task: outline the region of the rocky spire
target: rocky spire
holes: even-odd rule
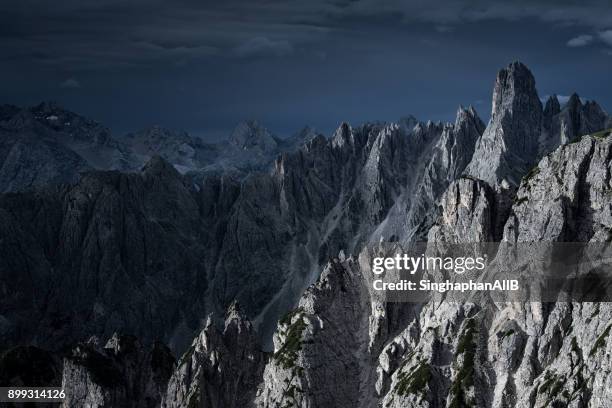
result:
[[[229,143],[242,150],[249,150],[258,153],[266,153],[274,151],[278,146],[278,142],[272,134],[257,121],[246,121],[238,124],[230,136]]]
[[[456,132],[457,131],[466,127],[467,126],[474,126],[479,132],[479,134],[482,134],[485,128],[485,124],[481,120],[473,106],[470,105],[466,108],[462,106],[459,107],[457,111],[454,128]]]
[[[353,138],[353,131],[350,125],[346,122],[342,122],[338,129],[334,133],[332,137],[332,145],[335,147],[342,147],[346,145],[351,143]]]
[[[561,108],[559,101],[556,95],[551,95],[547,100],[545,106],[544,112],[544,116],[547,118],[551,118],[556,115],[560,112]]]
[[[575,93],[573,93],[566,104],[560,112],[557,117],[553,119],[552,132],[560,141],[560,143],[567,143],[575,140],[580,136],[601,130],[605,128],[607,115],[595,101],[588,101],[584,104],[579,96]]]
[[[553,121],[561,111],[560,103],[556,95],[550,95],[546,102],[543,114],[543,119],[542,126],[543,130],[549,138],[554,134]]]
[[[261,350],[251,323],[241,312],[236,300],[227,309],[223,333],[219,331],[213,323],[213,319],[209,316],[204,328],[180,360],[176,371],[169,381],[166,398],[162,403],[162,407],[206,406],[235,408],[247,406],[254,400],[258,384],[263,375],[264,361],[264,354]]]
[[[153,177],[164,175],[169,176],[177,178],[180,177],[178,171],[169,163],[165,159],[158,155],[154,155],[144,166],[142,170],[143,174]]]
[[[535,87],[535,79],[527,67],[519,62],[514,62],[498,73],[494,88],[491,119],[483,135],[477,144],[474,155],[468,169],[468,174],[484,180],[493,185],[518,185],[521,178],[533,164],[537,158],[539,150],[538,146],[543,113],[543,109]]]

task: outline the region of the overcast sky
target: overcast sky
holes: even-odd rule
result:
[[[607,111],[612,110],[612,9],[607,1],[538,1],[476,0],[439,1],[359,0],[351,1],[295,0],[225,0],[221,1],[195,0],[22,0],[0,3],[0,103],[31,105],[43,100],[56,100],[70,109],[104,123],[119,134],[155,124],[185,130],[208,139],[224,138],[241,119],[258,119],[278,135],[288,135],[308,124],[328,134],[343,120],[355,124],[373,120],[395,120],[410,113],[423,120],[453,120],[458,104],[473,105],[485,120],[489,116],[491,92],[497,70],[515,59],[525,62],[534,72],[541,97],[554,93],[566,96],[575,91],[585,98],[598,100]]]

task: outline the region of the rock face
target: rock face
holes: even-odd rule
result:
[[[175,372],[170,380],[162,407],[212,407],[235,408],[252,406],[256,390],[263,372],[265,355],[259,347],[257,337],[251,324],[240,312],[236,303],[233,303],[228,310],[223,331],[219,332],[213,325],[212,319],[208,319],[205,327],[181,359]]]
[[[607,304],[561,302],[552,304],[532,303],[495,304],[485,307],[472,304],[428,303],[417,306],[406,304],[380,304],[369,298],[359,266],[364,264],[348,258],[345,262],[334,261],[326,268],[319,281],[305,292],[296,310],[280,322],[275,339],[275,357],[267,364],[257,406],[275,406],[289,402],[291,407],[332,406],[448,407],[467,406],[490,407],[608,406],[611,398],[609,369],[611,352],[609,338],[612,309]],[[607,239],[611,226],[611,208],[605,192],[610,189],[612,137],[585,136],[579,142],[562,146],[540,161],[535,172],[524,178],[518,190],[517,199],[501,233],[502,240],[510,242],[557,241],[602,241]],[[495,191],[484,182],[470,178],[461,178],[450,186],[443,198],[441,217],[429,233],[430,242],[481,242],[497,235],[492,208]],[[341,383],[336,370],[342,370]]]
[[[562,110],[556,96],[550,97],[543,109],[535,85],[535,79],[527,67],[519,62],[515,62],[499,72],[494,87],[491,118],[486,130],[476,146],[476,150],[466,173],[484,181],[493,186],[517,186],[520,180],[539,159],[560,145],[571,141],[579,136],[605,129],[607,115],[596,102],[590,101],[583,105],[578,95],[573,94]]]
[[[96,168],[128,170],[132,169],[130,153],[118,142],[111,137],[108,129],[97,123],[65,110],[53,103],[43,103],[34,107],[23,109],[12,107],[4,108],[0,120],[0,191],[20,191],[44,186],[49,184],[70,183],[77,179],[80,172]]]
[[[177,132],[164,128],[158,126],[154,126],[134,133],[128,133],[125,137],[125,142],[137,158],[140,164],[144,165],[151,157],[158,156],[162,157],[184,172],[195,169],[205,167],[213,162],[218,154],[215,144],[205,143],[199,138],[192,137],[185,132]]]
[[[469,150],[484,127],[473,109],[459,109],[455,124],[419,123],[408,133],[397,125],[368,124],[355,128],[343,123],[330,140],[317,135],[296,152],[279,155],[271,174],[256,173],[244,178],[226,174],[210,174],[198,179],[182,175],[159,155],[150,160],[139,173],[85,172],[75,184],[0,197],[0,215],[6,240],[0,241],[0,271],[7,279],[6,295],[1,300],[4,312],[0,344],[13,344],[25,341],[53,348],[83,340],[83,336],[109,337],[113,332],[127,330],[148,342],[158,337],[180,352],[187,346],[208,312],[219,316],[235,298],[245,307],[264,338],[270,339],[278,317],[293,306],[305,288],[315,280],[327,257],[343,249],[356,252],[366,243],[381,236],[397,240],[425,235],[435,212],[433,204],[469,160]],[[27,328],[32,318],[42,322],[45,331]],[[24,307],[23,299],[34,297],[40,301]],[[28,250],[14,254],[15,244]],[[262,137],[260,129],[251,137]]]
[[[76,346],[64,360],[62,379],[62,387],[68,391],[61,407],[82,407],[86,406],[97,407],[110,406],[159,407],[167,386],[169,378],[175,367],[175,361],[167,347],[155,342],[148,351],[134,337],[115,334],[102,348],[95,339]]]
[[[478,141],[470,163],[466,169],[465,174],[485,182],[498,193],[491,205],[496,218],[493,227],[498,233],[496,239],[500,239],[499,232],[507,216],[521,179],[536,164],[538,160],[561,145],[574,140],[579,136],[604,129],[607,116],[596,102],[590,101],[583,105],[578,96],[574,94],[562,109],[556,96],[550,97],[543,108],[535,86],[535,79],[526,66],[519,62],[514,62],[498,73],[494,88],[491,118],[482,136]]]
[[[109,129],[98,123],[69,111],[52,102],[46,102],[30,108],[20,108],[9,105],[0,105],[0,192],[28,191],[54,184],[75,183],[83,172],[94,170],[116,170],[136,172],[155,156],[162,157],[182,173],[191,173],[194,179],[200,180],[210,173],[233,172],[245,176],[252,171],[269,169],[278,154],[295,150],[303,143],[313,137],[313,129],[306,129],[286,139],[276,137],[258,123],[253,121],[238,124],[228,140],[215,143],[206,143],[200,138],[191,136],[185,132],[174,131],[156,126],[119,137],[112,136]]]
[[[494,86],[491,119],[482,138],[478,142],[472,161],[469,166],[467,173],[492,185],[499,185],[504,181],[515,186],[537,159],[540,149],[539,142],[542,123],[543,109],[535,87],[535,80],[532,74],[523,64],[516,62],[499,72]]]
[[[185,132],[174,131],[156,126],[133,133],[127,134],[123,140],[127,147],[133,154],[139,167],[143,165],[154,156],[160,156],[173,165],[182,173],[189,173],[195,180],[201,180],[209,174],[234,172],[244,178],[249,172],[258,171],[268,171],[278,154],[296,150],[306,141],[313,137],[316,132],[311,129],[305,129],[285,139],[280,138],[274,135],[257,121],[246,121],[238,124],[229,136],[228,140],[212,143],[203,142],[201,138],[194,137]]]
[[[161,159],[153,159],[140,174],[124,174],[116,172],[96,172],[85,174],[77,184],[36,193],[6,195],[1,198],[2,234],[0,268],[2,279],[2,344],[18,343],[17,336],[27,338],[29,342],[56,349],[82,338],[85,334],[108,338],[115,330],[128,330],[147,341],[159,338],[170,343],[181,342],[180,327],[197,327],[197,316],[205,312],[205,300],[198,295],[207,288],[205,265],[199,261],[207,257],[206,234],[214,234],[214,226],[200,222],[200,205],[204,205],[174,168]],[[38,328],[28,328],[30,319],[34,319],[40,323]],[[189,330],[184,342],[193,335]]]
[[[253,121],[248,121],[240,124],[236,127],[230,136],[229,141],[230,144],[242,150],[250,150],[260,154],[272,153],[278,148],[279,142],[268,130],[260,126],[259,122]]]
[[[282,319],[274,338],[274,354],[267,364],[263,377],[263,383],[256,400],[257,407],[297,406],[312,407],[319,406],[350,407],[357,406],[362,397],[359,393],[369,391],[367,374],[368,324],[367,314],[362,312],[368,309],[368,299],[361,295],[367,293],[362,277],[352,269],[353,260],[348,260],[343,266],[337,258],[326,267],[317,283],[309,288],[302,297],[297,308]],[[346,336],[349,332],[355,336]]]
[[[329,139],[306,130],[296,138],[308,140],[299,150],[280,153],[269,173],[182,175],[162,157],[152,157],[140,173],[88,172],[71,185],[0,196],[0,347],[27,342],[56,349],[93,334],[105,339],[117,330],[134,332],[147,345],[159,337],[180,353],[197,330],[202,329],[175,367],[167,349],[161,353],[163,364],[153,367],[151,354],[132,337],[114,336],[102,349],[94,341],[80,344],[63,362],[63,382],[70,395],[67,405],[197,407],[483,407],[612,406],[609,339],[612,308],[602,304],[568,302],[482,305],[432,301],[421,304],[383,302],[370,296],[367,269],[374,243],[425,240],[431,244],[500,241],[508,242],[607,241],[612,227],[612,211],[609,202],[612,136],[604,130],[606,115],[595,103],[573,98],[562,108],[554,96],[542,107],[531,72],[518,62],[500,71],[495,85],[492,117],[486,128],[472,108],[459,108],[455,124],[423,123],[407,117],[398,124],[341,125]],[[279,149],[281,142],[252,123],[238,129],[230,141],[234,148],[265,154]],[[161,131],[133,137],[137,140],[159,140],[167,155],[178,148],[161,141],[174,138]],[[260,339],[273,338],[272,353],[263,353]],[[15,117],[14,108],[4,107],[0,117]],[[237,309],[235,298],[244,308],[244,314]]]

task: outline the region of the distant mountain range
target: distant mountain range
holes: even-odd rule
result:
[[[360,261],[370,244],[427,242],[431,244],[489,242],[606,242],[612,231],[611,203],[612,136],[610,116],[594,101],[583,103],[576,94],[563,107],[554,95],[542,105],[530,70],[517,61],[499,71],[494,85],[491,118],[486,126],[472,107],[459,107],[454,123],[421,122],[409,116],[396,123],[341,124],[329,138],[306,129],[290,139],[278,139],[254,122],[239,125],[226,143],[206,144],[185,134],[154,128],[116,139],[102,126],[48,104],[26,109],[1,107],[0,187],[12,193],[0,194],[0,351],[0,383],[22,383],[45,367],[36,380],[63,385],[69,396],[63,406],[188,407],[471,407],[522,408],[612,406],[611,340],[612,305],[572,302],[475,305],[433,301],[420,304],[379,302],[371,296]]]
[[[288,138],[278,138],[254,120],[239,123],[226,141],[215,143],[207,143],[184,132],[174,131],[156,126],[115,138],[109,129],[98,123],[67,110],[52,102],[45,102],[30,108],[20,108],[9,105],[0,106],[0,191],[22,191],[51,184],[70,183],[77,181],[79,173],[90,170],[139,171],[148,160],[157,155],[163,158],[173,165],[182,173],[201,175],[213,172],[232,172],[243,175],[254,170],[267,170],[278,154],[296,149],[305,142],[315,136],[314,130],[306,128]]]

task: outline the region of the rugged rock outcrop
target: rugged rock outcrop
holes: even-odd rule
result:
[[[227,141],[208,143],[183,131],[175,131],[156,126],[119,137],[113,136],[109,129],[98,123],[67,110],[53,102],[45,102],[30,108],[21,108],[9,105],[0,105],[0,192],[28,191],[53,184],[74,183],[79,179],[81,173],[92,170],[116,170],[136,172],[155,156],[160,156],[173,165],[182,173],[190,173],[195,180],[201,180],[210,174],[234,172],[244,178],[249,172],[268,170],[278,154],[296,150],[316,132],[307,128],[285,139],[273,135],[259,123],[252,121],[239,123]]]
[[[190,136],[187,132],[179,132],[157,126],[155,126],[132,133],[128,133],[123,140],[134,154],[141,165],[145,164],[149,159],[155,156],[163,157],[167,161],[171,163],[183,172],[200,168],[204,168],[214,162],[219,153],[215,144],[203,142],[201,139]]]
[[[229,137],[228,142],[233,145],[242,150],[251,150],[258,154],[264,154],[276,152],[279,142],[268,130],[264,128],[256,121],[249,121],[241,123],[237,126]]]
[[[2,345],[17,342],[17,335],[26,341],[56,349],[87,334],[108,337],[116,330],[128,330],[147,341],[159,338],[172,344],[181,343],[181,327],[197,327],[201,315],[205,312],[205,300],[200,295],[207,287],[206,265],[201,262],[213,248],[204,247],[207,236],[215,233],[215,219],[209,219],[210,223],[201,222],[200,210],[206,207],[207,201],[197,195],[174,168],[160,159],[153,159],[140,174],[124,174],[116,172],[96,172],[85,174],[76,185],[47,190],[36,193],[11,194],[1,197],[3,239],[0,243],[0,274],[2,278]],[[220,202],[233,195],[231,190],[218,192]],[[192,331],[185,329],[185,342],[192,337]],[[31,327],[31,321],[39,322],[38,328]]]
[[[368,314],[363,312],[370,306],[362,275],[355,273],[354,260],[350,259],[342,263],[337,258],[327,266],[316,284],[307,289],[296,309],[281,320],[274,338],[274,353],[267,365],[263,376],[264,380],[256,400],[256,405],[260,407],[297,406],[311,407],[320,406],[348,407],[357,406],[363,397],[360,392],[366,394],[372,391],[367,386],[371,381],[368,377],[369,366],[367,352],[369,340],[368,333]]]
[[[477,144],[472,161],[465,173],[485,181],[498,190],[517,186],[521,179],[538,160],[562,144],[573,141],[576,137],[604,129],[608,116],[595,101],[588,101],[584,105],[576,93],[572,94],[565,106],[561,107],[556,96],[551,96],[543,107],[536,90],[534,77],[526,66],[519,62],[515,62],[499,72],[494,87],[491,119],[482,137]]]
[[[449,302],[431,302],[419,306],[380,304],[369,299],[360,262],[350,259],[343,262],[335,261],[328,266],[318,282],[304,294],[297,309],[281,322],[275,338],[275,357],[266,368],[261,392],[258,397],[258,406],[273,406],[277,403],[303,407],[316,406],[454,407],[461,406],[495,407],[606,406],[610,404],[609,375],[610,356],[609,327],[612,310],[607,303],[520,303],[460,304]],[[609,237],[611,208],[606,195],[610,185],[612,137],[585,136],[579,142],[563,146],[540,161],[535,172],[524,177],[501,238],[506,242],[569,241],[601,241]],[[491,195],[495,193],[485,182],[463,177],[451,186],[442,200],[442,215],[429,234],[431,242],[470,242],[487,240],[493,235],[494,218],[491,212]],[[334,389],[351,396],[335,401]],[[336,369],[343,369],[342,383],[338,385]],[[351,373],[358,361],[361,365],[357,376]],[[316,391],[311,388],[313,383],[320,384]]]
[[[495,192],[491,205],[495,218],[493,227],[497,234],[493,237],[499,240],[501,228],[507,217],[521,179],[543,157],[561,145],[574,140],[579,136],[604,129],[607,115],[596,102],[590,101],[584,105],[576,94],[572,95],[566,105],[561,107],[556,96],[550,97],[543,108],[536,89],[534,77],[526,66],[519,62],[514,62],[498,73],[494,88],[491,118],[482,136],[477,142],[471,161],[466,169],[465,174],[486,182]]]
[[[47,102],[31,108],[20,109],[15,107],[5,108],[0,118],[0,191],[21,191],[54,184],[75,182],[80,172],[95,168],[129,170],[135,168],[131,163],[132,157],[124,146],[111,137],[109,129],[93,121],[63,109],[56,104]]]
[[[152,357],[131,338],[115,337],[101,349],[94,341],[77,347],[64,361],[63,382],[71,392],[68,407],[84,403],[121,406],[396,407],[593,407],[610,405],[610,322],[612,310],[607,304],[569,302],[545,303],[457,303],[434,300],[420,304],[383,302],[370,294],[367,267],[376,245],[427,239],[432,246],[444,243],[564,241],[608,241],[612,224],[609,199],[612,137],[606,130],[576,139],[577,132],[604,126],[605,113],[593,103],[583,104],[576,96],[563,108],[554,97],[542,108],[531,73],[518,62],[499,73],[495,86],[492,117],[486,129],[472,108],[459,108],[455,124],[419,123],[408,117],[399,124],[341,125],[330,139],[310,135],[301,149],[279,155],[271,172],[237,177],[207,173],[198,178],[183,175],[161,157],[152,158],[140,173],[89,172],[72,185],[0,196],[0,312],[0,346],[26,342],[57,347],[88,333],[109,336],[114,330],[130,329],[147,343],[159,336],[179,351],[209,313],[219,316],[235,298],[245,307],[245,316],[232,304],[224,321],[210,317],[174,370],[168,351],[162,352],[165,370],[153,370]],[[275,149],[269,135],[247,128],[233,139],[236,146]],[[258,337],[274,332],[272,354],[262,352]],[[15,115],[7,106],[0,117]],[[294,310],[278,321],[283,311]]]
[[[362,309],[352,313],[354,327],[333,334],[335,341],[316,347],[321,350],[368,336],[372,346],[358,357],[362,363],[360,382],[349,375],[344,378],[354,389],[347,406],[476,406],[481,407],[607,406],[612,395],[608,391],[609,376],[603,368],[610,364],[608,345],[610,308],[605,304],[559,302],[551,305],[539,303],[474,305],[430,302],[417,309],[363,302],[363,290],[353,294],[351,305],[362,304]],[[600,132],[559,148],[546,157],[532,170],[515,179],[517,195],[505,213],[498,213],[497,181],[484,181],[467,175],[452,183],[441,199],[440,217],[429,233],[430,242],[479,242],[493,240],[514,242],[553,241],[602,241],[607,239],[610,228],[610,204],[606,195],[611,164],[609,132]],[[280,352],[285,344],[298,344],[293,362],[297,365],[296,374],[273,362],[267,366],[262,388],[267,391],[258,397],[262,406],[273,401],[290,401],[296,406],[315,406],[311,389],[304,393],[306,378],[327,378],[318,371],[317,356],[308,357],[310,344],[318,344],[314,322],[323,321],[322,327],[342,327],[342,323],[335,320],[336,313],[322,312],[313,317],[299,308],[279,328],[275,350]],[[334,283],[336,288],[346,287],[350,282],[364,280],[352,261],[329,267],[311,292],[306,293],[300,302],[318,303],[309,297],[315,292],[322,303],[327,296],[315,289],[323,286],[332,294],[334,289],[329,283],[331,271],[344,271],[333,276],[344,278]],[[281,341],[288,331],[299,332],[298,342],[288,343]],[[354,354],[339,351],[332,355],[345,355],[343,364],[352,364]],[[335,381],[328,379],[330,386],[323,385],[315,395],[326,395],[325,390],[336,387]],[[283,388],[283,379],[295,379],[295,388]],[[326,400],[321,406],[344,406],[332,400]],[[370,323],[368,332],[358,323],[367,318]],[[374,369],[376,380],[368,383],[364,378],[372,379]],[[537,138],[540,130],[530,135]]]
[[[605,124],[607,119],[607,115],[595,101],[588,101],[584,104],[578,95],[574,92],[557,117],[553,117],[551,125],[553,135],[559,135],[560,139],[556,145],[568,143],[583,135],[595,132],[605,128]]]
[[[170,408],[179,407],[239,408],[252,406],[257,388],[263,373],[265,355],[261,350],[258,340],[251,323],[239,310],[237,303],[233,303],[227,312],[222,333],[215,327],[211,318],[207,320],[205,327],[181,359],[176,370],[168,384],[166,396],[161,406]]]
[[[497,305],[489,323],[484,327],[489,333],[488,341],[481,344],[489,349],[485,359],[490,362],[496,378],[489,406],[543,407],[548,406],[607,406],[612,396],[606,389],[610,380],[602,367],[609,365],[609,353],[601,349],[606,347],[609,330],[610,308],[608,303],[581,303],[563,301],[553,304],[534,303]],[[503,242],[603,242],[608,240],[610,227],[610,203],[605,191],[609,190],[610,157],[610,131],[604,131],[583,137],[575,142],[561,147],[551,154],[544,157],[522,180],[503,232]],[[492,225],[486,210],[491,201],[480,195],[478,200],[463,200],[451,188],[445,202],[445,215],[430,234],[430,239],[456,239],[462,236],[479,236]],[[474,224],[470,222],[466,231],[465,220],[480,220]],[[462,223],[455,215],[463,212]],[[481,182],[470,180],[475,186]]]
[[[83,173],[74,184],[0,196],[0,214],[4,239],[0,243],[0,272],[4,280],[0,344],[27,342],[55,349],[93,335],[106,338],[116,331],[128,331],[148,342],[160,338],[175,350],[184,350],[208,313],[220,316],[234,298],[242,303],[263,337],[270,339],[278,317],[292,307],[306,287],[314,281],[327,257],[343,249],[354,252],[371,240],[381,236],[393,239],[406,239],[425,234],[436,213],[432,205],[469,160],[463,154],[479,136],[483,126],[473,109],[460,109],[455,124],[418,123],[408,134],[396,124],[369,124],[354,128],[344,123],[330,140],[317,135],[296,152],[281,154],[270,174],[256,173],[244,178],[226,174],[210,174],[198,179],[182,175],[164,159],[156,155],[137,173],[92,171]],[[40,328],[30,328],[30,321],[40,321]],[[400,236],[403,225],[410,231]]]
[[[540,137],[542,124],[543,110],[535,85],[535,80],[528,68],[519,62],[515,62],[499,72],[494,86],[491,119],[482,137],[478,142],[471,162],[466,173],[483,180],[494,186],[517,185],[521,178],[536,161],[540,152]]]
[[[234,129],[227,140],[216,142],[205,142],[200,138],[191,136],[185,131],[175,131],[156,126],[132,133],[128,133],[122,140],[133,154],[137,163],[140,167],[154,156],[160,156],[172,164],[182,173],[188,173],[196,180],[200,180],[210,174],[227,173],[232,172],[243,177],[254,171],[268,171],[278,154],[294,151],[317,134],[314,130],[307,128],[287,138],[281,138],[272,134],[269,130],[256,121],[246,121],[238,124]]]
[[[147,350],[135,337],[115,334],[102,348],[96,338],[76,346],[64,360],[61,386],[66,391],[66,397],[62,402],[62,407],[89,407],[124,406],[149,408],[159,407],[166,390],[169,378],[175,367],[175,360],[167,347],[156,342]]]

